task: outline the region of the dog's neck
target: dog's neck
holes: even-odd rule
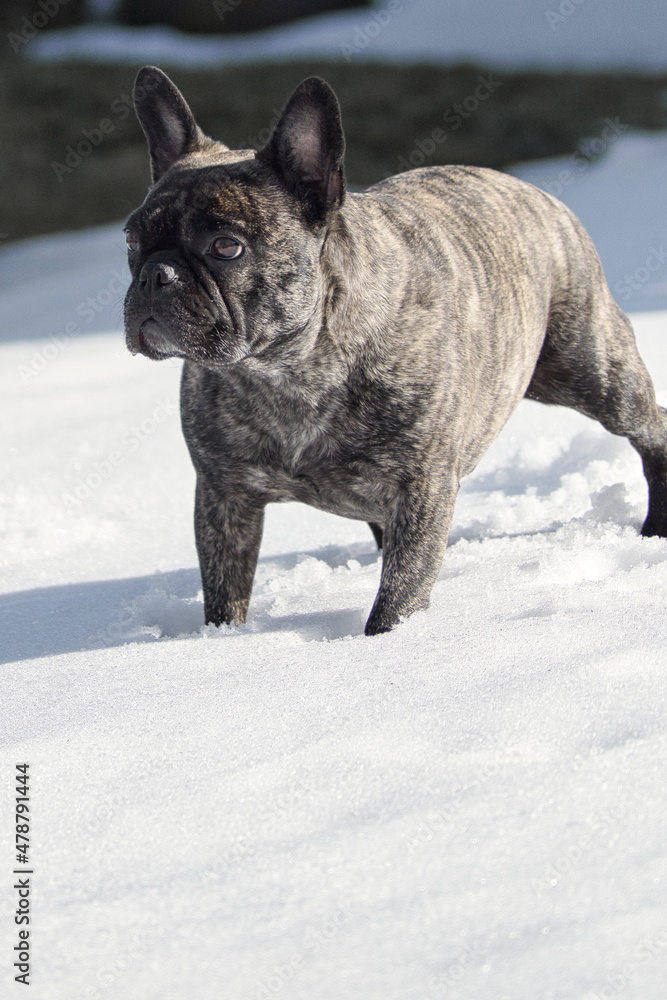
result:
[[[362,364],[367,368],[372,356],[383,356],[383,335],[392,329],[401,303],[400,272],[394,274],[390,248],[377,247],[363,225],[363,211],[357,201],[358,196],[354,196],[335,214],[324,236],[321,254],[322,288],[315,309],[300,327],[232,367],[265,384],[270,392],[278,391],[318,406],[322,398],[347,381],[350,371]],[[369,283],[367,275],[375,271],[374,282]]]

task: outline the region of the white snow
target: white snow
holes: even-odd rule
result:
[[[1,549],[0,554],[0,732],[2,736],[0,981],[4,998],[24,995],[15,978],[13,766],[30,762],[33,878],[32,994],[36,1000],[491,1000],[663,1000],[667,951],[665,811],[667,541],[639,537],[647,495],[638,457],[627,443],[571,411],[523,403],[461,491],[448,550],[430,607],[389,634],[368,640],[361,632],[378,584],[379,562],[368,526],[292,505],[270,507],[248,624],[242,628],[205,629],[191,523],[194,479],[177,418],[179,365],[129,357],[122,344],[121,313],[125,267],[120,226],[33,241],[0,250]],[[601,249],[610,280],[643,263],[643,250],[664,238],[665,140],[621,136],[608,155],[566,186],[595,220],[625,227]],[[667,405],[667,304],[659,290],[649,299],[664,310],[632,314],[638,340],[663,405]],[[658,271],[627,304],[632,310],[666,274]]]
[[[172,65],[226,64],[264,58],[327,57],[348,61],[375,59],[445,61],[477,60],[496,66],[546,66],[633,67],[641,69],[664,69],[666,62],[667,8],[658,0],[635,0],[629,12],[627,0],[514,0],[510,3],[487,0],[380,0],[372,7],[327,14],[251,35],[201,36],[182,34],[162,26],[132,29],[102,24],[35,35],[28,44],[18,43],[21,49],[38,58],[59,59],[74,56],[101,59],[162,62]],[[224,0],[217,9],[225,13]]]

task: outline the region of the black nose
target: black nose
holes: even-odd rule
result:
[[[140,283],[144,291],[148,291],[152,295],[159,291],[161,287],[169,284],[175,281],[177,276],[176,271],[173,266],[160,261],[147,261],[142,268],[139,277]]]

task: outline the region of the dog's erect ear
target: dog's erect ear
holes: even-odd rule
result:
[[[206,145],[211,142],[199,128],[187,103],[180,92],[166,74],[156,67],[146,66],[137,73],[134,90],[134,101],[136,113],[147,140],[151,159],[153,181],[156,182],[177,159]]]
[[[339,104],[333,90],[321,79],[312,76],[300,84],[291,97],[268,143],[257,155],[262,162],[267,163],[276,171],[290,191],[305,202],[309,214],[314,220],[323,221],[329,211],[341,205],[345,195],[343,164],[345,145]]]

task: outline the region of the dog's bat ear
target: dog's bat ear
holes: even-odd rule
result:
[[[157,181],[177,159],[210,143],[197,124],[187,103],[178,89],[164,72],[156,67],[147,66],[138,71],[134,88],[134,101],[136,113],[147,140],[151,161],[153,182]]]
[[[343,203],[345,192],[343,164],[345,144],[338,100],[329,85],[319,78],[311,77],[302,82],[292,95],[268,143],[257,155],[261,161],[270,165],[278,174],[289,190],[304,202],[310,217],[315,221],[322,221],[330,211]]]

